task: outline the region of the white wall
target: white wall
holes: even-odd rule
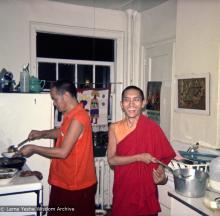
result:
[[[176,32],[176,0],[170,0],[158,6],[146,11],[142,13],[142,27],[141,25],[142,33],[142,44],[146,45],[161,41],[168,39],[172,39],[175,38]]]
[[[170,0],[156,7],[146,11],[142,13],[142,22],[141,26],[142,32],[142,44],[141,42],[142,49],[142,53],[143,57],[141,62],[142,66],[140,77],[143,77],[140,80],[140,85],[146,93],[147,83],[149,81],[160,81],[162,82],[160,98],[160,125],[163,130],[170,140],[171,129],[172,107],[171,108],[172,98],[172,87],[173,65],[174,60],[173,56],[175,44],[176,20],[176,0]]]
[[[220,34],[220,0],[214,0],[209,1],[201,0],[192,0],[188,1],[182,0],[178,0],[177,7],[177,21],[176,44],[176,75],[183,74],[188,74],[210,73],[210,115],[200,115],[188,113],[174,112],[173,121],[173,139],[185,142],[194,143],[198,141],[203,145],[216,148],[220,148],[219,135],[219,98],[220,100],[219,91],[219,56]]]
[[[124,12],[113,10],[107,10],[89,7],[83,7],[70,4],[55,2],[44,0],[11,0],[9,1],[0,1],[0,27],[1,31],[0,38],[0,69],[5,68],[13,73],[17,83],[19,80],[19,73],[23,65],[30,61],[30,42],[31,44],[30,35],[30,23],[35,22],[61,25],[67,27],[74,27],[103,29],[111,31],[116,31],[123,32],[126,38],[126,15]],[[117,72],[123,74],[123,71]],[[123,59],[121,59],[122,63]]]

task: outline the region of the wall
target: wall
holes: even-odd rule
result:
[[[173,119],[173,140],[191,143],[200,142],[200,144],[209,147],[220,148],[219,133],[219,75],[219,55],[220,33],[220,17],[219,13],[220,9],[220,1],[216,0],[207,1],[203,0],[189,0],[191,1],[177,0],[177,20],[176,43],[176,66],[175,73],[176,75],[183,74],[189,74],[210,73],[210,115],[200,115],[188,113],[174,112]]]
[[[148,45],[157,42],[175,38],[176,32],[176,0],[168,0],[168,1],[158,6],[146,11],[142,13],[142,23],[141,27],[142,31],[142,44],[144,45]]]
[[[126,68],[127,54],[127,17],[126,12],[115,10],[108,10],[97,8],[80,6],[52,1],[44,0],[11,0],[9,1],[0,1],[0,26],[1,30],[0,39],[0,69],[5,68],[13,73],[15,81],[18,84],[20,77],[20,72],[24,64],[30,63],[31,75],[36,75],[36,45],[35,47],[36,41],[32,38],[35,38],[34,30],[40,26],[40,30],[49,31],[56,30],[52,32],[60,32],[61,29],[68,34],[83,32],[81,35],[97,36],[107,38],[110,34],[109,38],[116,39],[117,37],[116,50],[116,65],[114,69],[115,75],[115,82],[117,83],[114,87],[113,103],[115,104],[113,111],[113,120],[121,119],[122,113],[116,110],[121,110],[119,102],[120,100],[120,95],[123,87],[128,84],[127,82],[123,83],[128,75]],[[119,34],[121,38],[117,38]],[[101,33],[98,36],[97,32]]]
[[[13,73],[16,81],[19,81],[19,73],[23,65],[30,61],[30,23],[33,22],[61,25],[67,28],[70,27],[76,27],[93,29],[95,25],[96,29],[103,29],[109,31],[118,31],[124,33],[124,40],[126,40],[126,15],[124,12],[111,10],[107,10],[89,7],[75,6],[77,5],[41,0],[36,1],[22,0],[12,0],[8,1],[0,1],[0,26],[1,30],[0,39],[0,69],[5,68]],[[117,73],[123,73],[123,70]],[[124,59],[121,59],[122,63]]]
[[[175,43],[176,21],[176,0],[170,0],[156,7],[146,11],[142,13],[142,22],[141,26],[142,32],[142,54],[143,58],[141,62],[142,66],[141,74],[138,76],[142,77],[141,81],[142,89],[146,91],[148,81],[161,81],[162,83],[160,97],[160,125],[163,130],[168,138],[169,140],[170,138],[172,111],[171,107],[172,101],[172,77],[174,72],[173,63],[174,61],[173,56]]]

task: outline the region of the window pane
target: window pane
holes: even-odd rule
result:
[[[61,64],[61,62],[58,66],[58,74],[59,80],[68,80],[74,82],[75,82],[75,65],[71,64]]]
[[[109,61],[114,62],[114,51],[115,41],[111,39],[99,38],[86,37],[70,35],[60,34],[54,34],[37,32],[37,38],[36,36],[37,46],[37,57],[53,58],[66,59],[71,59],[101,61]]]
[[[96,66],[95,69],[95,84],[96,82],[95,87],[98,88],[107,88],[109,87],[110,79],[110,67],[108,66]]]
[[[77,65],[77,79],[78,87],[81,88],[85,88],[92,87],[93,79],[93,66],[91,65]]]
[[[52,81],[56,81],[56,63],[48,63],[38,62],[38,78],[41,80],[46,80],[46,82],[44,88],[44,89],[48,89],[50,88],[50,84]]]

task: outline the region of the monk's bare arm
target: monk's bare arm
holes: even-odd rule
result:
[[[145,163],[149,163],[153,161],[154,159],[150,154],[146,153],[138,154],[130,156],[119,156],[116,154],[116,150],[117,142],[116,138],[112,125],[111,125],[109,129],[109,139],[107,152],[107,156],[109,165],[113,166],[116,165],[125,165],[139,161],[141,161]]]

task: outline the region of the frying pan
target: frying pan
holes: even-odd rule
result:
[[[13,168],[22,169],[22,168],[26,161],[26,159],[22,157],[16,157],[12,158],[0,157],[0,168]]]

